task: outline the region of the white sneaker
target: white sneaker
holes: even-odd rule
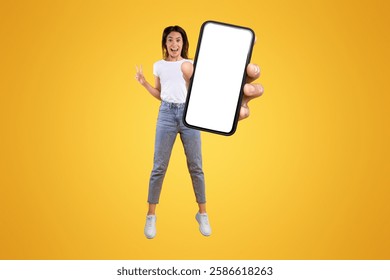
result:
[[[147,215],[146,220],[145,228],[144,229],[144,233],[147,238],[150,239],[154,238],[156,234],[156,216],[154,215]]]
[[[210,236],[211,234],[211,228],[209,222],[207,213],[204,213],[202,214],[198,212],[196,215],[196,220],[198,221],[199,225],[199,229],[201,233],[205,236]]]

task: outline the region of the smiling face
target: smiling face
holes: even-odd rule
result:
[[[179,32],[173,31],[168,34],[165,45],[168,55],[167,60],[172,61],[180,60],[182,59],[181,54],[183,46],[183,40],[182,36]]]
[[[183,59],[188,59],[188,54],[189,44],[185,30],[179,26],[175,25],[176,26],[169,26],[164,29],[162,36],[161,45],[162,49],[163,59],[167,61],[175,61]]]

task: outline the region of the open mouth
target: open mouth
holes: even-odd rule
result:
[[[170,50],[173,52],[177,52],[179,49],[178,48],[174,49],[171,48]]]

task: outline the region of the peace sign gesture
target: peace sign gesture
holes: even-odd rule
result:
[[[142,65],[138,66],[140,67],[136,66],[136,73],[135,77],[136,79],[141,85],[145,87],[145,88],[151,95],[159,100],[161,100],[160,91],[161,93],[161,87],[160,80],[159,78],[155,76],[155,85],[153,86],[149,83],[146,80],[143,73]]]
[[[139,68],[136,64],[136,73],[135,77],[136,79],[141,85],[145,85],[146,81],[146,80],[143,73],[142,65],[139,66]]]

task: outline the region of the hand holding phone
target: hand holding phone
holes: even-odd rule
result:
[[[243,89],[246,78],[246,68],[250,60],[255,37],[254,33],[251,29],[234,25],[212,21],[207,21],[202,25],[197,48],[194,64],[194,71],[189,86],[186,105],[184,113],[184,124],[193,128],[225,135],[231,135],[235,132],[238,120],[242,97]]]

